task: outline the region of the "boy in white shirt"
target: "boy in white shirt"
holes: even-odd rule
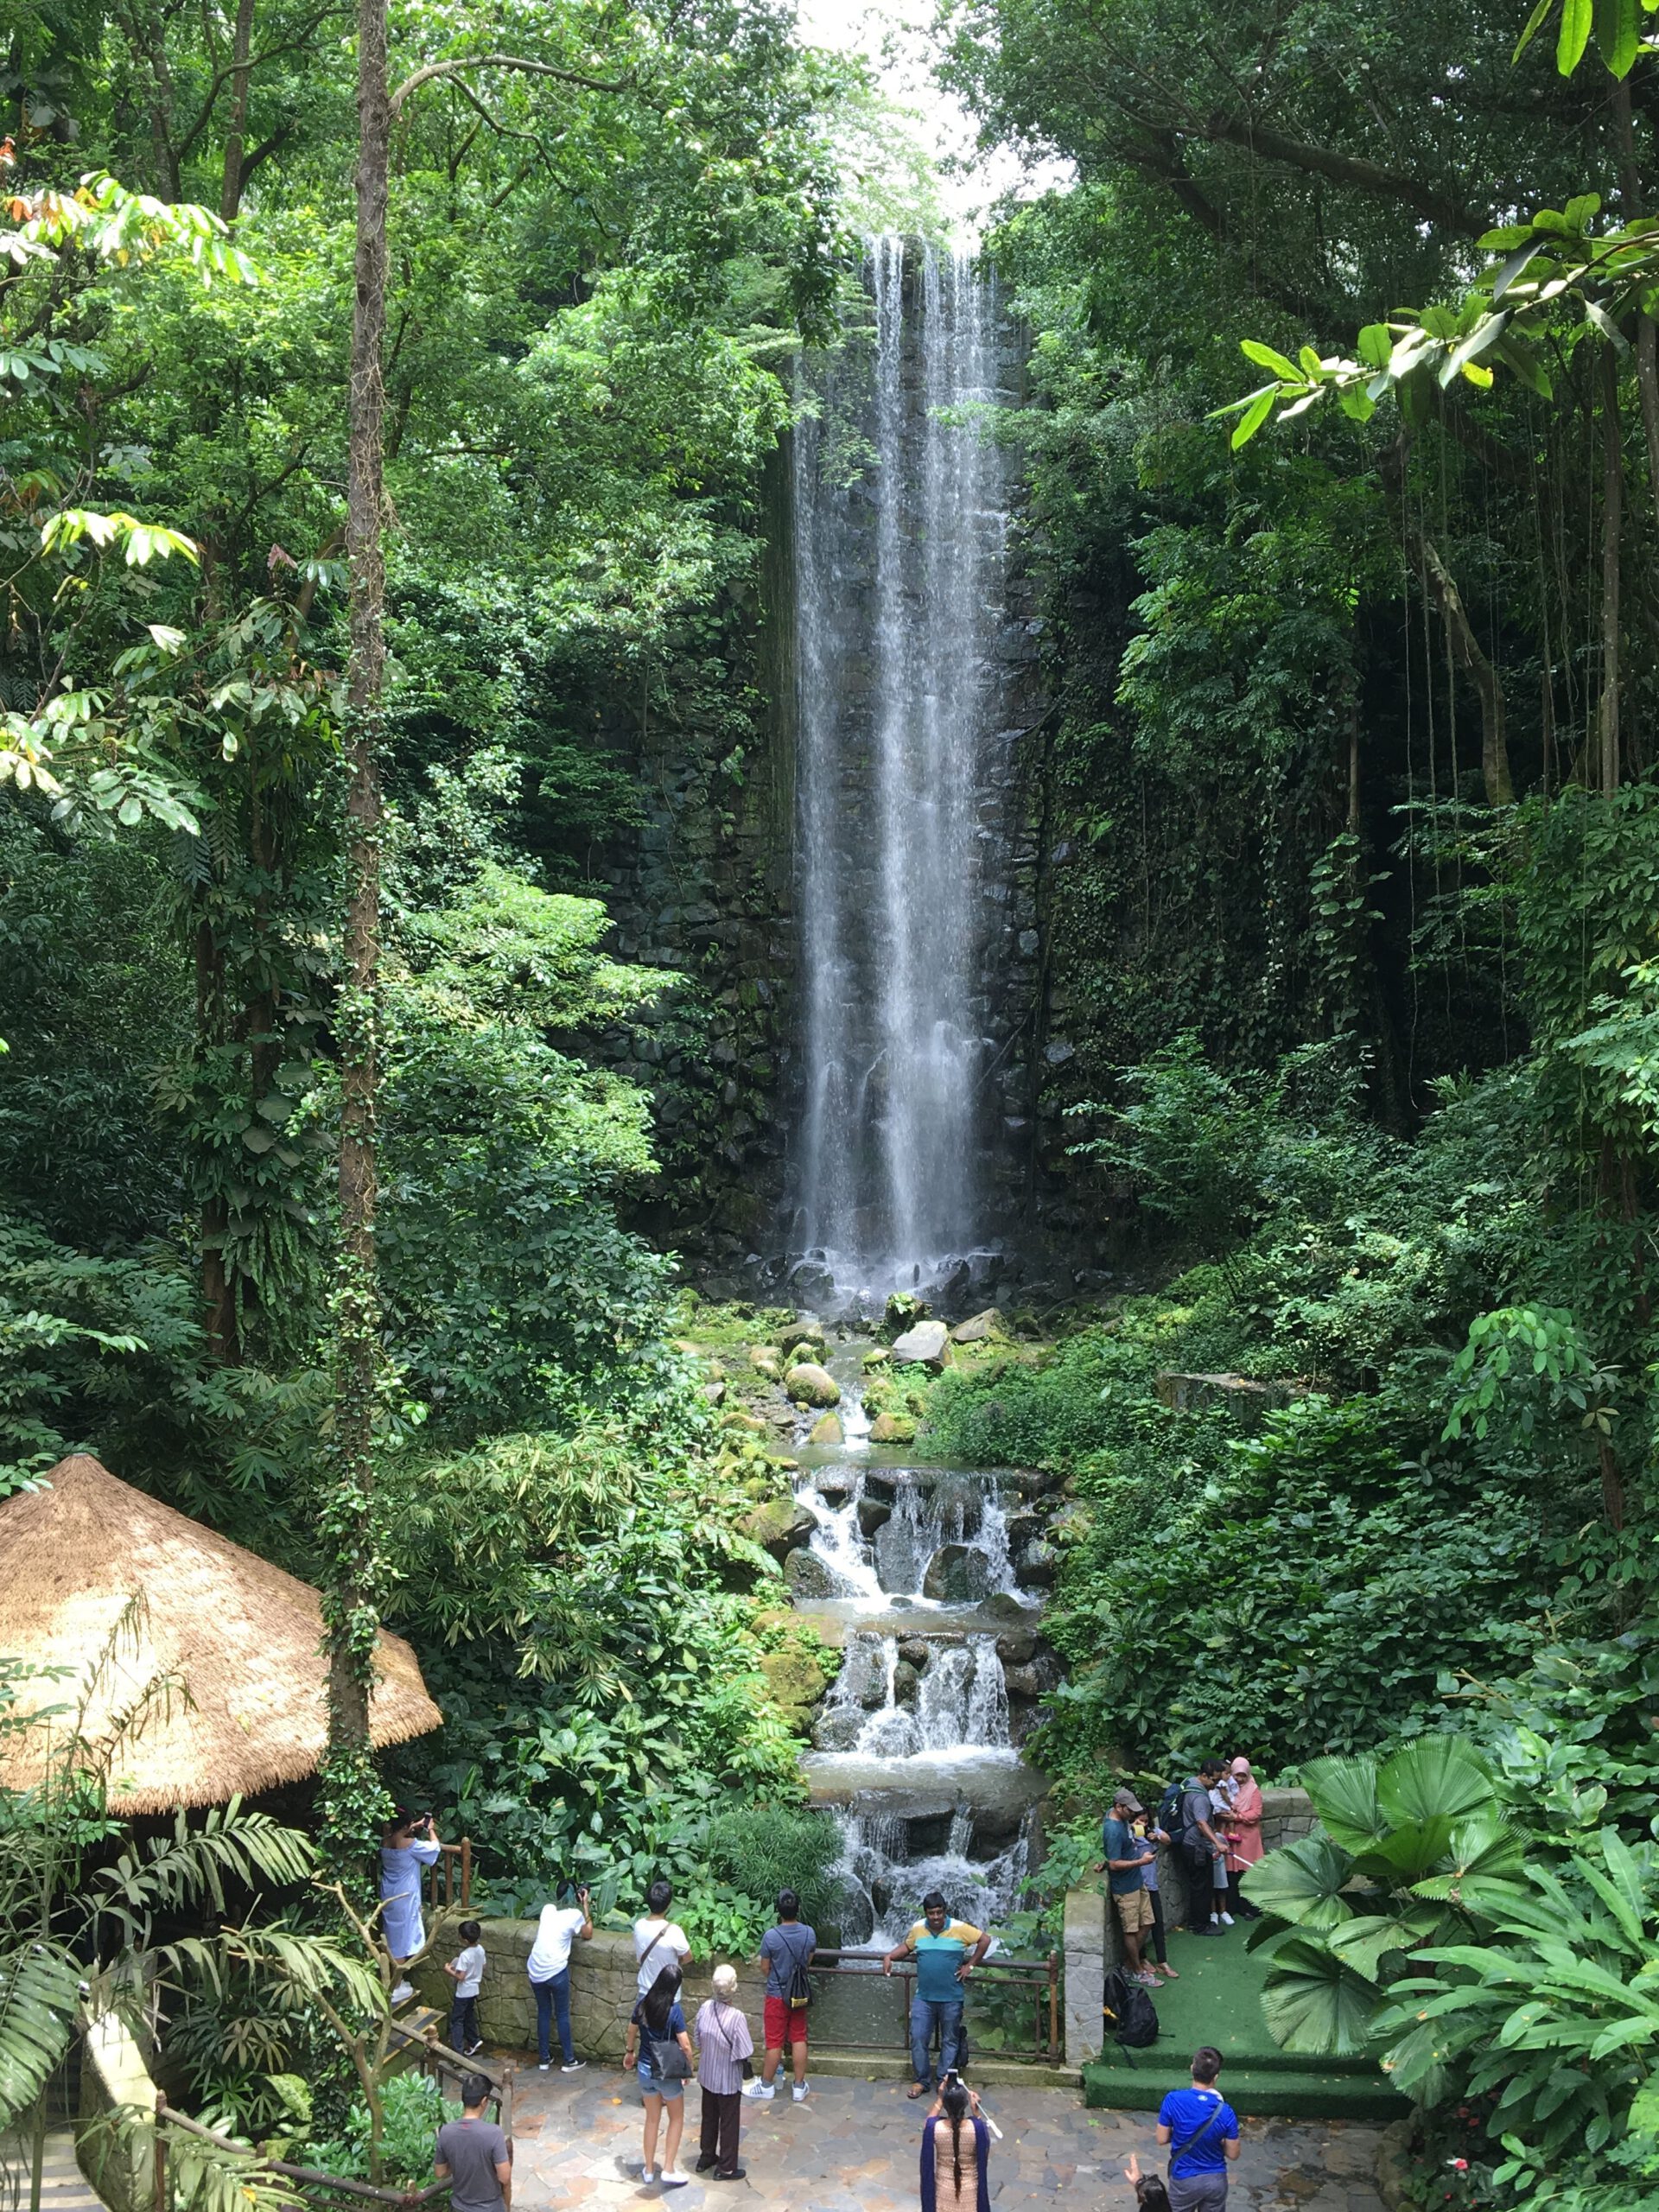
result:
[[[448,2027],[448,2048],[466,2056],[482,2049],[477,2015],[477,2001],[487,1959],[480,1942],[481,1929],[479,1921],[471,1918],[460,1923],[459,1932],[464,1947],[443,1969],[454,1983]]]

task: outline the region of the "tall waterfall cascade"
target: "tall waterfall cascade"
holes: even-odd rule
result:
[[[1007,655],[1010,467],[983,421],[1018,366],[995,286],[964,257],[887,238],[873,245],[867,275],[874,331],[808,372],[810,405],[793,444],[798,919],[804,1009],[801,1109],[792,1163],[791,1245],[819,1259],[840,1287],[929,1279],[985,1241],[987,1155],[999,1141],[994,974],[1007,924],[1002,800],[1013,741]]]

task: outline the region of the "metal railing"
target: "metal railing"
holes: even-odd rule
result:
[[[1060,2015],[1060,1955],[1052,1950],[1044,1960],[1006,1960],[991,1955],[976,1965],[963,1997],[969,1990],[996,1993],[982,2010],[995,2010],[998,2044],[985,2047],[985,2055],[1059,2064],[1062,2056]],[[889,1979],[898,1985],[893,2036],[874,2038],[847,2036],[823,2027],[817,2031],[819,2039],[827,2048],[851,2050],[907,2050],[910,2012],[917,1971],[913,1962],[896,1961]],[[825,1947],[814,1951],[808,1967],[816,1979],[822,1973],[873,1983],[885,1979],[880,1970],[886,1954],[877,1949]],[[1032,2030],[1031,2039],[1005,2040],[1029,2003]]]

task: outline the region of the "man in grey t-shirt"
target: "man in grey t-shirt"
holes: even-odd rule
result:
[[[480,2072],[466,2075],[461,2086],[464,2117],[446,2122],[437,2132],[434,2171],[440,2180],[451,2180],[451,2212],[510,2212],[512,2191],[512,2152],[501,2128],[484,2117],[485,2108],[494,2089],[490,2079]]]

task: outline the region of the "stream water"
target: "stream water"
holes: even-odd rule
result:
[[[1036,1841],[1034,1806],[1044,1781],[1020,1758],[1007,1679],[1010,1663],[1032,1656],[1039,1597],[1019,1583],[1001,1478],[993,1471],[923,1465],[868,1446],[850,1382],[843,1382],[842,1421],[856,1439],[839,1447],[802,1448],[795,1494],[815,1519],[805,1567],[796,1573],[797,1606],[843,1647],[843,1662],[802,1764],[814,1800],[836,1812],[851,1905],[843,1918],[843,1942],[891,1943],[918,1916],[922,1895],[937,1886],[965,1918],[995,1920],[1014,1904]]]

